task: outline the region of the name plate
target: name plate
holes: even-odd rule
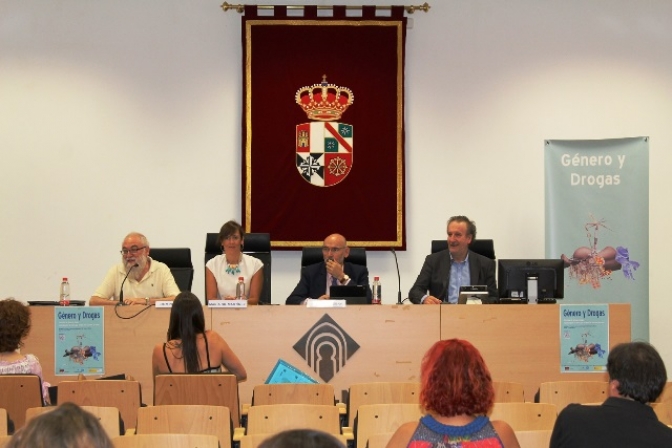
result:
[[[155,303],[155,307],[158,308],[172,308],[173,302],[171,301],[156,301]]]
[[[311,308],[346,308],[346,300],[329,300],[307,299],[306,302],[306,307]]]
[[[210,308],[247,308],[248,305],[247,300],[210,300],[207,305]]]

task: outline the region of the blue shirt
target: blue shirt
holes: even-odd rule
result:
[[[469,260],[469,256],[468,252],[464,261],[460,262],[454,260],[452,254],[450,254],[451,262],[451,266],[449,279],[449,284],[447,292],[447,301],[452,304],[457,304],[461,285],[462,286],[471,285],[470,276],[470,272],[468,260]]]

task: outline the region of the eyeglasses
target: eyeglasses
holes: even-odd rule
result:
[[[322,247],[322,252],[327,253],[336,253],[342,250],[344,248],[342,247]]]
[[[134,246],[129,249],[124,248],[119,252],[123,255],[128,255],[129,253],[132,255],[137,255],[140,251],[144,250],[147,246],[137,247],[138,246]]]

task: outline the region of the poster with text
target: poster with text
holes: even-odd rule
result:
[[[56,307],[54,312],[55,324],[55,375],[104,375],[104,307]]]
[[[609,345],[609,309],[607,304],[592,304],[590,305],[560,305],[560,342],[560,348],[561,372],[601,373],[606,371],[607,358]]]

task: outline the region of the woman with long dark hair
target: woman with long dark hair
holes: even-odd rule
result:
[[[193,293],[184,291],[177,295],[172,305],[166,343],[157,344],[154,349],[152,358],[153,374],[168,373],[211,373],[222,372],[222,365],[229,372],[235,375],[240,382],[247,378],[246,370],[238,358],[225,341],[219,334],[211,330],[205,330],[205,321],[202,303]]]

